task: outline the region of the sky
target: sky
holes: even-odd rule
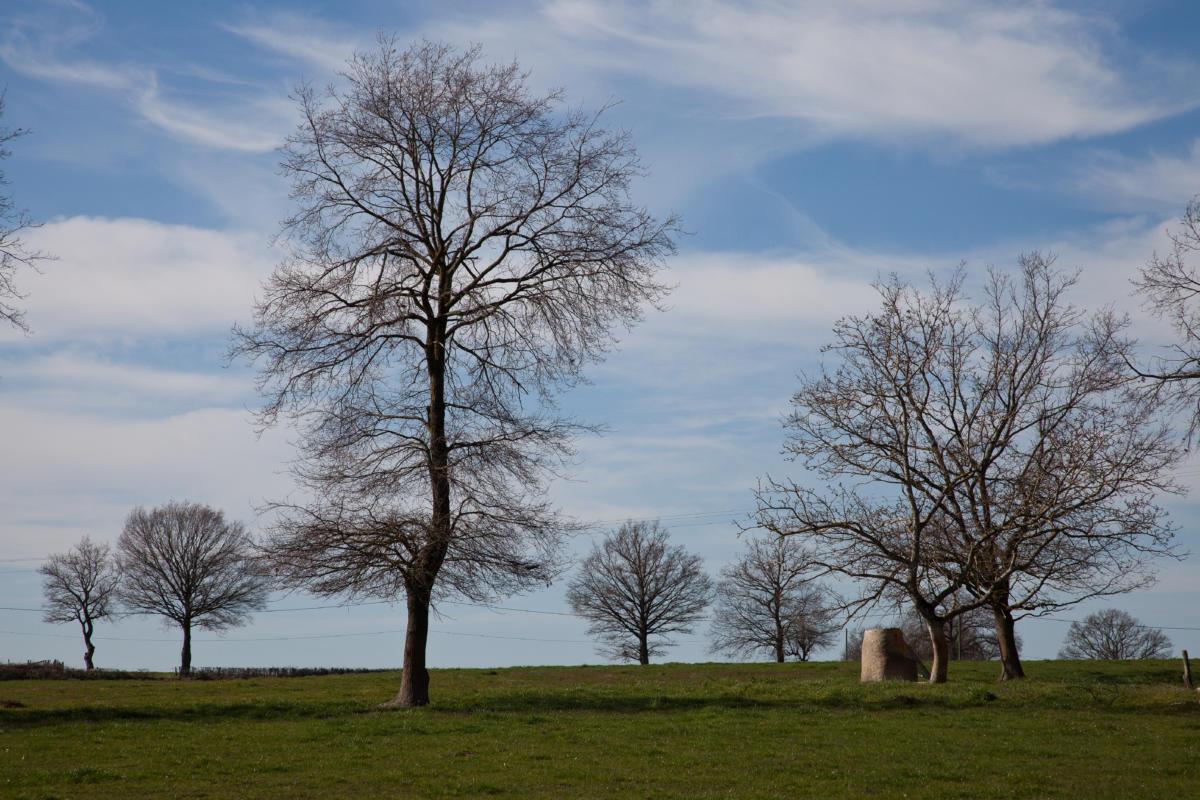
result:
[[[894,273],[915,280],[953,270],[1013,269],[1020,253],[1040,249],[1081,274],[1074,303],[1129,311],[1148,354],[1170,334],[1141,308],[1130,282],[1200,187],[1200,3],[1159,0],[1025,3],[977,0],[844,0],[840,2],[488,2],[188,3],[7,0],[0,9],[0,85],[6,88],[5,126],[29,129],[2,166],[14,199],[43,223],[26,241],[56,258],[20,279],[31,335],[0,329],[0,607],[33,609],[42,599],[36,559],[67,549],[83,535],[114,543],[129,510],[179,498],[208,503],[256,529],[262,504],[288,494],[289,430],[256,431],[250,413],[257,401],[252,366],[226,360],[231,325],[249,320],[255,296],[278,257],[272,239],[290,207],[277,149],[298,120],[291,94],[300,83],[328,84],[355,49],[370,48],[378,32],[482,47],[487,61],[519,60],[537,89],[563,88],[572,104],[593,108],[616,101],[604,119],[631,132],[648,170],[633,196],[659,216],[677,212],[686,231],[666,273],[675,290],[561,401],[564,410],[608,429],[579,442],[578,460],[550,494],[563,510],[595,526],[570,544],[578,555],[622,518],[662,518],[676,542],[701,555],[713,576],[743,548],[737,528],[753,508],[752,489],[762,475],[803,477],[803,467],[781,457],[783,415],[801,372],[818,369],[835,320],[873,307],[872,280]],[[271,611],[224,635],[197,633],[195,665],[397,666],[402,652],[403,606],[309,607],[331,603],[299,592],[275,596]],[[429,641],[435,667],[601,662],[582,621],[568,615],[561,582],[502,603],[519,611],[444,604]],[[1071,618],[1114,604],[1157,626],[1200,627],[1198,561],[1162,562],[1155,588],[1020,624],[1025,658],[1053,658]],[[102,667],[168,669],[178,661],[178,632],[139,616],[99,626],[96,661]],[[77,628],[44,624],[35,612],[0,610],[0,660],[83,659]],[[1184,550],[1200,551],[1194,496],[1167,499]],[[669,651],[667,660],[711,660],[703,624]],[[1200,651],[1200,632],[1167,630],[1176,646]],[[1200,484],[1200,463],[1193,458],[1178,473],[1185,486]]]

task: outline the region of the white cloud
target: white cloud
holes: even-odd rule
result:
[[[87,531],[104,538],[114,538],[128,509],[137,504],[155,505],[176,497],[205,502],[227,510],[233,517],[252,521],[255,507],[269,496],[282,496],[287,490],[287,480],[278,473],[291,452],[282,430],[259,439],[244,410],[202,407],[166,418],[134,419],[12,405],[8,396],[0,407],[0,430],[5,430],[5,457],[0,464],[0,503],[6,509],[1,528],[6,556],[43,555],[70,544]]]
[[[869,253],[834,244],[826,251],[796,255],[705,252],[679,256],[665,278],[677,286],[668,299],[670,315],[681,323],[692,319],[700,329],[751,322],[752,337],[760,342],[765,335],[779,334],[789,339],[796,331],[778,331],[780,325],[828,328],[836,318],[868,308],[876,296],[869,284],[877,277],[895,271],[906,272],[931,266],[930,259]]]
[[[29,245],[52,254],[58,259],[46,264],[41,275],[28,275],[24,281],[28,319],[39,341],[107,336],[185,335],[226,330],[236,321],[247,319],[260,281],[271,269],[272,257],[261,235],[215,231],[180,225],[169,225],[142,219],[114,219],[75,217],[48,223],[28,235]]]
[[[1029,145],[1123,130],[1197,105],[1195,64],[1140,81],[1127,76],[1106,48],[1113,31],[1094,16],[1077,14],[1042,3],[1018,5],[970,0],[927,0],[899,3],[870,0],[836,3],[763,0],[733,4],[705,0],[684,4],[551,0],[532,16],[508,14],[478,21],[440,23],[431,32],[460,41],[485,41],[494,56],[514,50],[523,63],[556,64],[552,77],[559,81],[564,70],[633,74],[643,80],[702,91],[723,115],[787,117],[827,135],[894,139],[932,136],[984,147]],[[1157,81],[1175,80],[1165,89]],[[1181,83],[1176,72],[1191,76]]]
[[[1081,193],[1106,205],[1127,211],[1143,210],[1148,207],[1168,208],[1180,213],[1190,199],[1200,193],[1200,139],[1195,139],[1185,153],[1176,154],[1156,152],[1143,157],[1132,157],[1110,152],[1095,153],[1076,173],[1075,188]]]

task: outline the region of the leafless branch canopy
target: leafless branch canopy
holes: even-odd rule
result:
[[[979,606],[1037,613],[1091,596],[1126,591],[1149,581],[1149,558],[1169,553],[1173,532],[1156,497],[1178,489],[1168,473],[1182,455],[1153,401],[1133,391],[1126,367],[1129,342],[1124,333],[1128,321],[1107,311],[1087,316],[1065,300],[1074,280],[1036,253],[1022,257],[1016,279],[992,270],[984,286],[984,302],[970,306],[964,293],[965,271],[923,293],[896,279],[877,285],[882,300],[879,313],[840,320],[828,351],[840,357],[836,370],[805,378],[793,399],[786,450],[834,487],[817,492],[798,482],[767,479],[759,489],[758,523],[769,531],[815,537],[823,566],[860,581],[859,606],[903,599],[913,604],[937,637],[943,622]]]
[[[711,627],[711,650],[733,656],[749,656],[763,652],[781,663],[788,657],[806,661],[815,650],[832,644],[839,628],[827,591],[813,582],[815,569],[812,555],[798,538],[774,537],[748,539],[745,551],[739,560],[722,568],[716,590],[716,600]]]
[[[1177,229],[1170,233],[1173,248],[1165,255],[1155,254],[1134,282],[1152,312],[1170,322],[1178,338],[1166,353],[1145,367],[1134,366],[1134,371],[1147,383],[1150,393],[1175,409],[1188,414],[1190,419],[1188,438],[1193,442],[1200,431],[1200,194],[1187,205]]]
[[[615,658],[649,663],[650,657],[661,654],[670,644],[669,635],[690,633],[712,599],[712,582],[703,570],[702,559],[679,546],[670,545],[668,532],[656,522],[627,522],[597,545],[583,562],[568,588],[567,599],[574,612],[590,622],[589,632],[602,640],[605,652]]]
[[[85,642],[85,665],[88,670],[93,669],[93,656],[95,648],[92,642],[95,623],[114,614],[116,594],[120,583],[120,574],[106,544],[94,542],[86,535],[77,545],[65,553],[51,555],[39,569],[42,576],[45,601],[44,620],[49,623],[79,623]]]
[[[130,611],[158,615],[183,626],[219,630],[244,624],[249,614],[266,606],[267,586],[259,564],[253,559],[253,542],[242,523],[226,521],[222,512],[197,503],[171,502],[163,506],[149,510],[139,507],[130,513],[118,541],[119,561],[124,578],[119,598]]]
[[[278,516],[267,537],[264,548],[280,583],[290,586],[303,585],[311,592],[325,596],[403,598],[421,567],[421,559],[431,540],[428,512],[418,508],[407,512],[385,501],[372,505],[343,495],[308,505],[277,505]],[[453,521],[453,533],[439,570],[433,597],[459,596],[478,601],[492,600],[539,583],[549,584],[561,570],[560,535],[572,526],[544,502],[533,506],[527,502],[485,509],[459,509]]]
[[[23,310],[16,303],[24,297],[17,287],[16,277],[20,267],[35,268],[38,261],[46,259],[44,254],[29,249],[21,235],[37,226],[27,213],[19,208],[11,196],[0,190],[0,321],[5,321],[22,331],[28,332]],[[9,143],[26,134],[26,129],[0,127],[0,161],[10,156]],[[3,117],[5,102],[4,95],[0,92],[0,117]],[[4,174],[0,170],[0,188],[8,184]]]
[[[298,92],[306,121],[287,147],[283,168],[292,178],[300,209],[283,230],[295,253],[270,278],[252,330],[239,331],[237,351],[261,361],[265,424],[287,411],[302,425],[303,457],[296,474],[315,495],[336,497],[332,505],[284,517],[299,537],[275,538],[275,543],[301,545],[308,524],[352,531],[344,541],[325,536],[335,551],[311,574],[317,586],[336,592],[329,568],[339,556],[363,555],[362,532],[383,529],[407,559],[438,560],[416,554],[432,539],[436,550],[458,543],[451,559],[464,566],[479,554],[455,588],[474,585],[484,572],[545,578],[551,532],[566,525],[544,501],[544,480],[571,454],[570,437],[585,426],[551,414],[553,393],[581,379],[581,368],[607,348],[613,326],[629,324],[664,291],[654,275],[671,248],[672,221],[662,225],[626,199],[639,164],[627,135],[599,129],[596,114],[560,110],[560,95],[532,96],[516,64],[481,67],[478,48],[461,52],[428,41],[401,52],[385,37],[376,50],[353,58],[342,89],[330,89],[324,99],[308,86]],[[389,578],[352,566],[345,588],[387,587]],[[520,530],[532,534],[531,554],[520,554]]]
[[[1142,625],[1129,613],[1116,609],[1106,609],[1089,615],[1081,622],[1072,622],[1058,657],[1065,659],[1089,659],[1112,660],[1169,658],[1172,652],[1171,640],[1158,629]]]

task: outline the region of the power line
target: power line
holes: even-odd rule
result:
[[[268,637],[201,638],[192,641],[207,643],[265,642],[343,638],[406,633],[405,629],[387,629],[374,631],[342,633],[335,634]],[[556,643],[593,644],[592,640],[557,639],[446,631],[433,629],[430,634],[477,638]],[[175,643],[177,639],[134,637],[111,637],[97,636],[92,638],[97,641],[123,641],[169,643]],[[77,639],[77,636],[66,634],[45,634],[0,630],[0,634],[42,638],[64,638]]]

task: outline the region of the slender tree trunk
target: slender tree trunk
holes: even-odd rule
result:
[[[642,665],[649,665],[648,635],[643,631],[639,636],[639,646],[638,653],[639,663]]]
[[[429,702],[429,676],[426,659],[429,624],[430,593],[420,588],[409,588],[407,595],[407,606],[408,616],[400,691],[396,696],[383,707],[404,708],[426,706]]]
[[[382,706],[393,708],[421,707],[429,704],[429,675],[427,667],[427,647],[429,627],[429,611],[433,587],[449,546],[452,530],[450,503],[449,449],[445,427],[446,409],[445,386],[445,320],[439,316],[430,326],[426,347],[426,361],[429,389],[427,428],[429,436],[429,451],[428,462],[431,496],[430,543],[414,567],[415,577],[406,588],[408,615],[400,690],[394,698]],[[439,281],[439,304],[444,307],[449,295],[449,278],[443,273]]]
[[[94,668],[93,655],[94,657],[95,647],[92,641],[92,636],[94,629],[92,621],[89,618],[82,623],[83,632],[83,636],[85,643],[85,651],[84,655],[85,671],[92,671]]]
[[[776,589],[771,609],[773,616],[773,620],[775,627],[775,642],[774,640],[776,663],[784,663],[786,655],[785,648],[785,631],[781,616],[781,609],[782,599],[780,590]]]
[[[183,641],[181,651],[181,657],[180,676],[183,677],[190,675],[192,662],[191,643],[191,623],[189,619],[182,623],[183,637]]]
[[[993,612],[995,623],[995,632],[997,637],[1001,667],[1000,681],[1024,678],[1025,674],[1019,655],[1015,632],[1015,619],[1009,610],[1003,605],[993,606]]]
[[[947,679],[949,648],[948,642],[945,632],[945,626],[943,620],[926,618],[925,620],[932,647],[932,660],[929,679],[929,683],[945,683]]]

